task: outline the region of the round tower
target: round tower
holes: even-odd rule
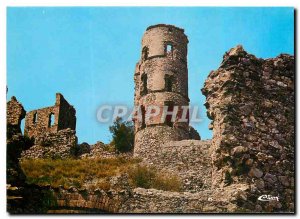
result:
[[[151,161],[151,157],[158,153],[162,144],[169,141],[189,139],[189,113],[188,108],[189,104],[188,91],[187,47],[188,39],[183,29],[171,25],[159,24],[148,27],[142,39],[141,59],[137,63],[134,76],[135,86],[135,93],[134,102],[140,116],[139,119],[134,118],[135,130],[135,138],[134,155]]]

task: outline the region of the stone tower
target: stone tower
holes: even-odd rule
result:
[[[151,161],[151,157],[158,153],[162,144],[170,141],[188,139],[190,135],[189,132],[189,113],[188,108],[189,104],[188,89],[187,49],[188,39],[183,29],[171,25],[159,24],[148,27],[142,39],[142,45],[141,58],[136,66],[134,77],[135,87],[135,95],[134,99],[135,107],[138,108],[141,116],[139,119],[134,118],[135,130],[135,142],[134,155]],[[147,113],[153,109],[149,107],[154,105],[160,109],[158,114],[152,117],[147,120]],[[169,113],[174,112],[173,118]],[[185,118],[185,121],[181,119],[179,118]]]

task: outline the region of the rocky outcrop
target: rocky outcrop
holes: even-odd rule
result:
[[[212,161],[213,165],[212,176],[212,184],[214,188],[222,187],[236,183],[247,183],[251,185],[249,197],[244,203],[244,207],[256,211],[279,211],[290,212],[294,210],[294,123],[294,57],[283,53],[277,57],[264,60],[247,53],[240,45],[225,54],[221,66],[217,70],[210,73],[202,91],[206,98],[207,115],[212,121],[211,127],[213,131],[212,148]],[[262,202],[257,199],[262,195],[269,195],[280,198],[278,202]]]

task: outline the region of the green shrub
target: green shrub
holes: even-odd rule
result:
[[[118,117],[115,121],[112,126],[109,127],[109,129],[112,134],[112,139],[113,137],[111,144],[115,145],[116,150],[119,152],[128,152],[133,150],[134,140],[134,132],[133,123],[131,122],[126,121],[122,121],[122,118]]]
[[[233,181],[232,177],[229,171],[227,170],[225,173],[225,184],[229,185],[229,183],[230,185]]]

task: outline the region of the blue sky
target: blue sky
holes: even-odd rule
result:
[[[246,51],[262,58],[274,57],[282,53],[294,54],[294,8],[184,8],[168,7],[164,8],[152,7],[145,8],[133,7],[90,7],[78,8],[74,7],[58,8],[39,7],[33,8],[7,8],[7,70],[8,100],[13,94],[21,102],[27,111],[53,105],[55,101],[55,93],[60,92],[77,110],[77,135],[80,142],[87,142],[91,144],[97,141],[109,142],[111,138],[108,128],[109,124],[102,124],[97,121],[96,112],[99,106],[107,103],[133,105],[133,96],[134,88],[133,77],[135,65],[140,57],[142,36],[147,27],[159,23],[173,24],[184,29],[189,39],[188,52],[189,86],[189,93],[191,104],[200,106],[202,122],[194,125],[203,139],[212,138],[212,132],[207,128],[210,122],[206,116],[206,111],[204,106],[205,98],[200,91],[209,72],[218,68],[224,52],[241,43]]]

